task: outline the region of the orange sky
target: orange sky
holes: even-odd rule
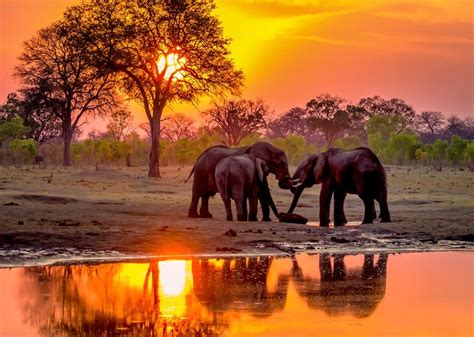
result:
[[[246,88],[243,95],[247,98],[263,97],[277,114],[294,106],[303,105],[313,96],[322,92],[337,94],[355,102],[361,97],[378,94],[386,98],[399,97],[404,99],[418,110],[432,109],[462,116],[473,116],[474,68],[474,7],[471,0],[390,0],[382,1],[360,0],[333,0],[329,1],[307,0],[273,0],[267,1],[217,0],[217,13],[223,22],[225,35],[233,39],[232,52],[237,65],[244,70],[246,77]],[[7,93],[16,89],[16,83],[11,77],[12,69],[21,50],[21,42],[32,36],[36,30],[59,18],[66,6],[80,2],[75,0],[0,0],[0,102],[4,101]],[[186,111],[195,116],[199,115],[195,106],[177,106],[174,111]],[[134,106],[138,121],[144,121],[144,113]],[[197,107],[202,110],[208,104],[204,101]]]

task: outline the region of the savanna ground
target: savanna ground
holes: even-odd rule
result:
[[[288,252],[300,249],[312,251],[337,250],[353,251],[368,250],[384,250],[399,251],[445,249],[474,249],[474,172],[446,167],[441,173],[427,167],[386,167],[388,177],[389,205],[393,223],[359,225],[363,212],[363,204],[355,195],[348,195],[345,205],[346,215],[350,223],[343,228],[322,228],[318,226],[318,205],[319,185],[305,191],[295,212],[308,217],[311,221],[306,225],[271,222],[227,222],[220,196],[216,195],[209,203],[214,219],[189,219],[187,214],[191,193],[192,182],[183,183],[192,167],[165,167],[162,171],[163,179],[153,179],[146,177],[147,168],[90,168],[26,167],[20,168],[0,167],[0,262],[16,261],[20,263],[26,259],[42,257],[98,256],[133,255],[246,254]],[[280,211],[286,211],[291,203],[291,192],[276,187],[276,181],[270,175],[273,196]]]

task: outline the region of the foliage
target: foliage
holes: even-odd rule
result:
[[[69,146],[75,131],[80,128],[84,118],[87,114],[104,113],[115,104],[114,88],[110,75],[107,71],[96,69],[90,61],[88,44],[82,44],[74,39],[69,21],[58,21],[40,31],[32,38],[24,44],[24,50],[19,59],[19,64],[15,70],[16,76],[20,78],[23,92],[27,93],[27,97],[34,97],[34,105],[38,107],[40,112],[53,113],[61,122],[61,134],[65,144],[63,165],[70,166],[71,162]]]
[[[29,132],[29,128],[25,126],[21,117],[14,117],[11,119],[0,122],[0,141],[9,140],[22,137]]]
[[[14,162],[18,164],[23,164],[27,162],[31,163],[32,160],[37,153],[38,152],[37,145],[35,141],[30,139],[26,140],[27,139],[16,139],[11,142],[9,146],[13,153],[12,152]]]
[[[116,74],[122,90],[131,98],[142,103],[150,125],[151,137],[151,146],[149,176],[160,177],[159,164],[159,154],[161,131],[161,119],[164,108],[173,101],[196,102],[202,95],[209,94],[222,96],[227,93],[238,93],[243,81],[243,73],[235,69],[232,61],[229,56],[229,39],[224,38],[220,21],[213,14],[216,6],[212,0],[131,1],[115,0],[90,0],[68,10],[65,17],[73,26],[77,41],[88,47],[90,55],[99,69],[105,69]]]
[[[290,135],[285,138],[277,138],[270,140],[271,144],[285,151],[288,157],[289,164],[296,165],[300,162],[307,156],[316,152],[314,145],[308,144],[304,138],[300,136]]]

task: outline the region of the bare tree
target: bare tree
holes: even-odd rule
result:
[[[445,119],[441,112],[437,111],[424,111],[416,116],[416,128],[419,133],[428,133],[432,135],[439,134],[442,130],[445,124]]]
[[[162,131],[166,139],[175,142],[184,139],[189,139],[195,137],[196,133],[194,126],[194,120],[190,117],[182,113],[177,113],[170,116],[163,121],[163,126]]]
[[[119,109],[115,110],[110,114],[109,119],[110,120],[107,125],[107,129],[109,133],[115,140],[120,141],[124,139],[127,135],[135,129],[133,122],[133,118],[132,113],[128,110],[124,108]]]
[[[277,137],[286,137],[289,135],[297,135],[307,138],[315,131],[310,130],[307,123],[308,115],[307,111],[303,108],[299,107],[294,107],[284,114],[268,123],[268,128],[267,135],[272,138]]]
[[[46,28],[39,31],[37,35],[24,44],[24,51],[19,58],[20,63],[16,68],[16,76],[20,78],[24,91],[36,92],[40,98],[42,106],[45,111],[52,111],[61,123],[61,133],[64,145],[63,166],[72,166],[71,149],[71,142],[75,133],[85,122],[85,117],[89,114],[101,114],[106,112],[115,105],[114,87],[110,75],[106,72],[101,72],[91,65],[89,61],[87,45],[77,44],[70,34],[70,28],[66,22],[61,21],[53,24]]]
[[[163,111],[167,105],[174,101],[195,102],[204,94],[222,95],[228,93],[237,93],[243,82],[243,73],[237,70],[229,56],[229,39],[224,38],[220,21],[213,14],[215,7],[213,0],[172,0],[166,1],[146,0],[91,0],[68,10],[66,17],[74,25],[77,39],[89,48],[91,56],[99,67],[115,72],[121,81],[122,90],[130,97],[142,103],[150,125],[151,141],[150,163],[148,175],[152,177],[160,177],[159,150],[161,131],[161,119]]]
[[[221,135],[228,146],[237,146],[245,137],[266,127],[265,117],[268,113],[268,108],[262,100],[253,101],[249,100],[240,100],[238,101],[226,101],[221,104],[215,103],[213,108],[204,113],[209,124],[209,127]]]

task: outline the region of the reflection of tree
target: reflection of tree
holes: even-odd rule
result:
[[[333,258],[334,260],[333,267],[331,264],[331,255],[322,253],[319,257],[320,281],[303,277],[302,272],[294,273],[298,292],[307,302],[311,308],[320,309],[330,316],[347,314],[351,314],[358,318],[367,317],[373,313],[385,294],[387,262],[388,258],[387,254],[381,254],[376,264],[374,264],[374,254],[368,254],[364,255],[364,262],[362,268],[354,271],[348,271],[344,261],[344,255],[338,254],[334,254]],[[297,264],[295,259],[295,267],[298,268]]]
[[[23,286],[24,310],[27,323],[36,327],[42,336],[80,336],[219,336],[224,334],[236,313],[246,313],[262,319],[284,309],[290,282],[294,283],[297,292],[308,304],[311,309],[318,309],[329,315],[350,314],[358,318],[370,316],[384,297],[386,280],[387,254],[381,254],[376,263],[373,254],[365,254],[363,266],[356,269],[347,268],[343,255],[320,254],[319,259],[319,278],[306,277],[304,272],[306,265],[300,266],[296,258],[292,259],[293,268],[281,270],[277,267],[270,272],[275,261],[273,257],[252,257],[218,260],[177,261],[179,266],[186,266],[186,286],[177,296],[165,293],[166,277],[171,275],[164,262],[153,261],[148,264],[114,264],[91,266],[40,267],[26,269]],[[171,280],[179,283],[177,278]]]
[[[160,317],[159,272],[158,262],[153,262],[148,265],[143,265],[141,279],[135,280],[124,281],[120,264],[88,266],[42,267],[26,269],[24,292],[24,310],[27,322],[36,327],[42,336],[165,336],[169,335],[204,336],[220,336],[223,330],[222,324],[215,324],[199,317]],[[190,301],[189,310],[193,310],[192,301]]]

